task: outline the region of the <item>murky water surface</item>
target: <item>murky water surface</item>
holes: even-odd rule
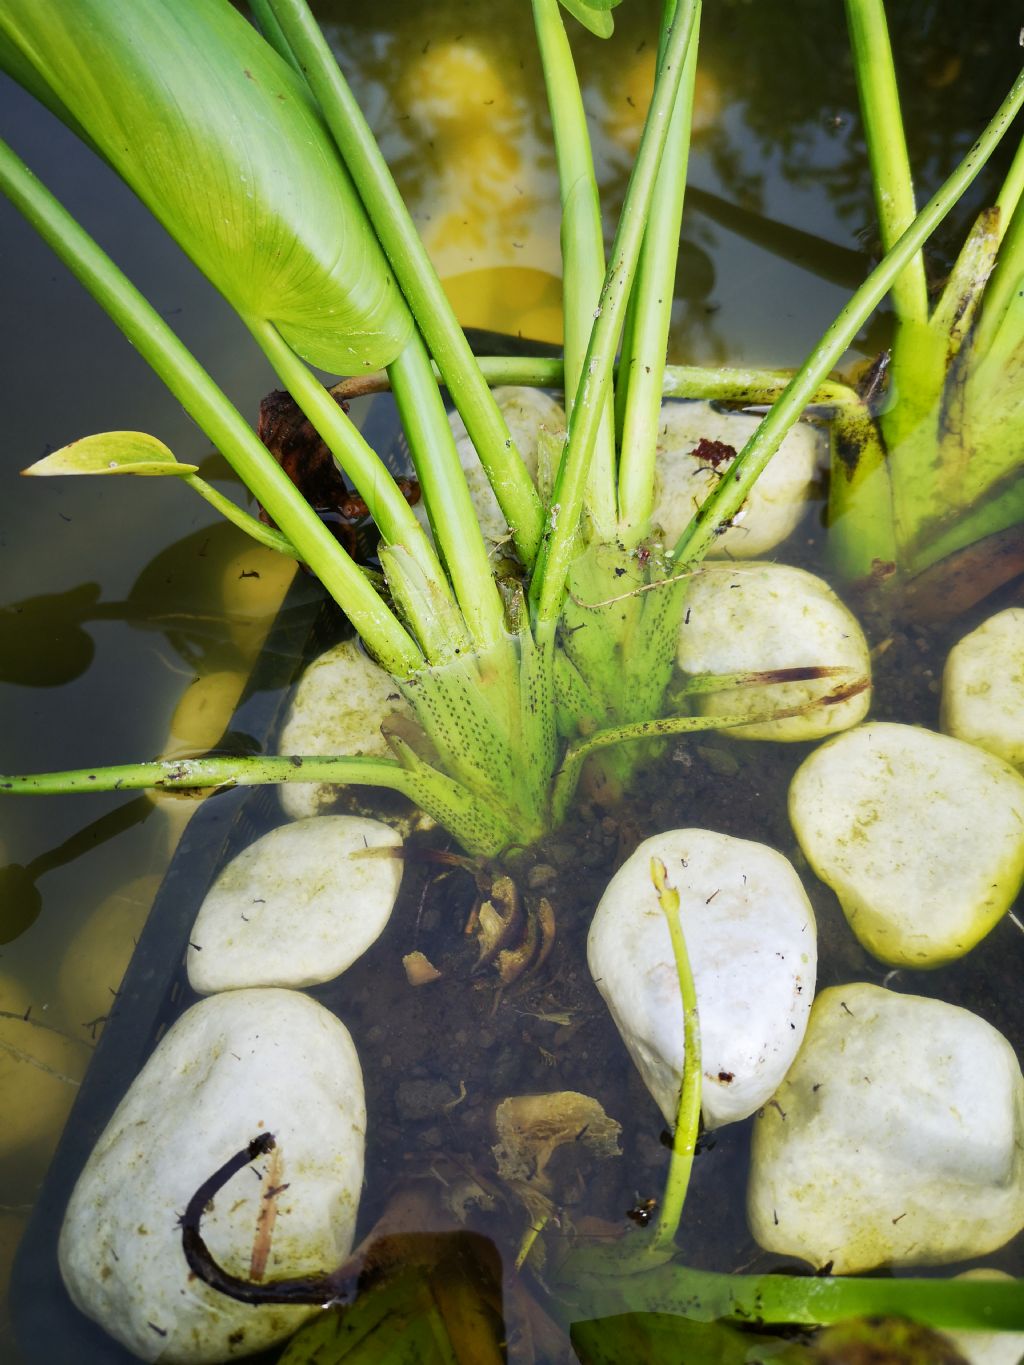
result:
[[[244,734],[221,738],[290,575],[171,481],[19,482],[17,469],[76,436],[115,427],[149,430],[228,489],[232,475],[95,306],[3,203],[5,428],[0,479],[2,767],[10,771],[61,768],[247,743]],[[583,968],[585,921],[618,858],[644,833],[696,822],[794,851],[783,792],[804,747],[744,746],[718,738],[678,748],[618,813],[604,817],[586,809],[536,857],[565,931],[547,976],[501,1001],[468,979],[409,996],[397,961],[412,946],[440,952],[460,891],[414,869],[399,918],[344,989],[344,1016],[373,1059],[368,1220],[400,1167],[486,1163],[493,1101],[517,1090],[569,1088],[595,1093],[627,1126],[623,1158],[593,1173],[585,1189],[588,1210],[612,1219],[660,1188],[665,1159],[658,1114],[631,1068]],[[784,366],[797,363],[871,264],[876,234],[839,4],[759,2],[707,6],[670,360]],[[509,0],[421,5],[357,6],[335,0],[317,6],[466,324],[553,342],[559,337],[557,184],[527,7]],[[179,802],[102,797],[6,801],[0,835],[4,895],[0,910],[0,1093],[9,1120],[0,1126],[0,1276],[7,1268],[127,957],[190,807]],[[3,133],[126,269],[247,412],[274,380],[227,310],[132,199],[66,132],[6,81],[0,88]],[[1000,0],[969,7],[938,3],[893,5],[894,42],[905,78],[906,117],[922,201],[961,155],[1008,85],[1017,64],[1016,31]],[[608,218],[621,200],[652,74],[656,6],[639,0],[622,7],[614,44],[576,41]],[[695,1261],[726,1268],[755,1260],[740,1199],[747,1124],[724,1130],[697,1164],[685,1225]],[[938,669],[964,621],[943,636],[908,627],[884,656],[875,714],[936,726]],[[1020,1007],[995,969],[1022,956],[1017,932],[1005,922],[975,954],[915,988],[971,1002],[1020,1046],[1024,1039]],[[812,884],[827,961],[824,983],[883,973],[853,945],[830,894]],[[930,269],[941,278],[974,212],[998,178],[993,168],[930,247]],[[809,522],[800,544],[780,557],[815,564],[821,531]],[[875,354],[887,333],[884,313],[859,340],[850,361]],[[19,1359],[9,1334],[0,1337],[3,1359]],[[409,1025],[393,1037],[384,1021],[402,1015]]]

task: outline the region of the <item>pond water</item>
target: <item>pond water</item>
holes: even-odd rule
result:
[[[8,315],[2,341],[9,400],[0,497],[0,680],[5,771],[41,770],[199,750],[219,741],[290,575],[180,488],[159,481],[19,482],[15,471],[77,435],[117,427],[151,431],[228,488],[231,474],[92,303],[5,204],[0,204]],[[670,352],[673,362],[794,365],[870,267],[877,239],[839,4],[762,2],[709,5],[702,41],[695,135]],[[317,6],[466,324],[550,342],[559,339],[557,184],[526,5],[448,0],[432,7],[429,32],[420,7],[402,0],[371,19],[342,1]],[[0,1274],[6,1273],[101,1021],[190,806],[181,802],[99,797],[8,800],[0,830],[0,861],[7,863],[0,914],[0,1010],[54,1026],[61,1034],[0,1020],[2,1108],[18,1120],[0,1128]],[[571,904],[592,905],[625,840],[718,810],[718,827],[792,851],[781,792],[802,751],[767,753],[715,739],[669,768],[603,825],[585,811],[546,856],[566,908],[566,945],[545,985],[506,1004],[504,1023],[488,1020],[494,1001],[469,988],[387,1047],[390,1068],[408,1080],[479,1081],[458,1141],[462,1155],[486,1148],[486,1096],[558,1085],[598,1093],[611,1113],[643,1115],[613,1171],[594,1178],[594,1210],[610,1218],[659,1188],[664,1159],[657,1113],[627,1065],[583,975]],[[62,129],[5,80],[0,88],[0,124],[9,140],[127,270],[241,406],[251,414],[274,380],[227,310],[126,192]],[[1019,55],[999,0],[970,7],[906,3],[893,8],[894,42],[905,78],[906,118],[922,201],[963,153],[1013,77]],[[637,0],[622,8],[613,47],[583,37],[576,43],[609,221],[623,192],[651,73],[656,6]],[[739,1199],[726,1197],[747,1142],[743,1126],[720,1135],[712,1160],[699,1164],[685,1225],[707,1264],[739,1266],[753,1257]],[[888,654],[876,714],[935,725],[935,674],[950,638],[908,628]],[[449,1144],[435,1121],[416,1118],[414,1094],[389,1081],[376,1092],[384,1138],[370,1170],[379,1191],[405,1151],[422,1156]],[[930,978],[928,992],[992,1000],[986,1017],[1021,1043],[1019,1008],[990,983],[989,966],[1020,951],[1006,924],[952,982]],[[1002,154],[929,249],[934,275],[943,276],[971,218],[997,180]],[[830,961],[831,981],[879,969],[849,947]],[[850,361],[875,355],[887,335],[884,311],[859,339]],[[347,1017],[358,1039],[362,991],[369,1007],[371,962],[353,987]],[[563,870],[569,844],[585,847],[584,874]],[[824,892],[815,898],[826,936],[838,913]],[[812,525],[797,555],[812,564],[821,546]],[[366,1016],[367,1043],[383,1051],[379,1020]],[[20,1359],[4,1318],[0,1356]],[[430,1058],[416,1052],[425,1036],[445,1038]]]

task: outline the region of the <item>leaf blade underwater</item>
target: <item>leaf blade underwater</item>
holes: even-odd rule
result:
[[[386,366],[403,350],[412,321],[352,184],[304,83],[226,0],[191,0],[187,7],[154,0],[6,0],[0,15],[0,58],[17,78],[34,71],[33,93],[50,90],[52,107],[67,114],[241,314],[272,321],[292,347],[310,363],[342,375]]]

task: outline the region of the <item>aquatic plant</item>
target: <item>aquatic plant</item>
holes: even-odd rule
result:
[[[0,47],[9,68],[113,163],[232,303],[364,501],[380,532],[382,580],[367,574],[338,546],[220,390],[113,264],[8,150],[0,163],[3,188],[138,347],[268,510],[275,532],[227,504],[153,439],[118,432],[76,443],[37,465],[34,472],[122,472],[182,477],[265,543],[294,554],[312,567],[415,710],[423,736],[390,735],[391,758],[197,760],[4,780],[8,792],[211,786],[242,782],[336,780],[395,788],[413,798],[477,854],[530,842],[564,816],[585,760],[605,765],[601,778],[614,788],[630,765],[615,752],[624,741],[707,726],[706,716],[661,716],[686,581],[864,321],[980,167],[1022,100],[1019,81],[972,152],[858,290],[674,546],[661,546],[652,527],[654,441],[664,390],[696,392],[701,372],[665,377],[665,346],[684,184],[699,5],[666,8],[654,93],[607,267],[581,98],[555,0],[535,5],[536,28],[550,96],[563,204],[565,355],[559,380],[569,394],[567,438],[551,456],[549,488],[540,491],[529,478],[350,90],[304,4],[286,0],[256,6],[270,45],[225,4],[204,0],[184,15],[150,0],[125,8],[111,0],[89,0],[82,5],[12,3],[3,16]],[[309,369],[310,362],[347,375],[387,367],[434,535],[428,539],[393,478]],[[460,411],[509,527],[516,560],[492,565],[475,519],[428,355]],[[595,4],[580,9],[596,29],[607,28],[608,10]],[[743,397],[741,381],[729,376],[712,396]],[[667,147],[676,175],[658,175]]]
[[[663,715],[688,578],[739,510],[784,436],[811,402],[831,407],[838,437],[860,451],[855,474],[865,480],[881,447],[868,403],[828,377],[858,329],[890,288],[904,289],[923,242],[975,176],[1024,99],[1022,76],[971,153],[920,213],[905,212],[888,236],[887,253],[793,377],[669,370],[664,359],[683,196],[700,2],[666,4],[655,91],[607,263],[581,98],[557,0],[534,0],[536,26],[552,111],[563,206],[565,352],[561,362],[478,363],[471,353],[365,122],[302,0],[258,0],[262,39],[225,0],[197,0],[185,10],[153,0],[9,0],[0,19],[0,59],[117,169],[228,298],[365,503],[380,533],[379,573],[358,567],[325,529],[250,428],[153,309],[8,149],[0,150],[0,184],[146,357],[270,514],[275,530],[228,503],[154,438],[123,432],[85,438],[35,466],[35,473],[124,473],[181,478],[261,542],[308,563],[409,702],[420,729],[394,728],[388,758],[214,758],[2,779],[6,792],[205,787],[262,782],[336,781],[392,788],[410,797],[452,832],[468,852],[493,856],[537,838],[566,814],[585,762],[599,759],[604,790],[629,778],[625,744],[680,732],[752,723],[751,712]],[[674,1263],[673,1244],[700,1103],[684,1082],[668,1218],[633,1266],[622,1249],[571,1251],[558,1274],[576,1308],[671,1306],[695,1316],[817,1322],[857,1309],[899,1310],[944,1324],[1020,1325],[1017,1288],[707,1277]],[[655,436],[664,395],[773,402],[770,411],[674,546],[660,544],[653,513]],[[431,527],[427,537],[398,485],[309,367],[361,380],[384,367],[403,423]],[[569,431],[536,486],[527,474],[488,385],[528,370],[532,382],[565,388]],[[500,562],[488,555],[440,395],[440,380],[461,414],[510,531]],[[599,33],[612,27],[607,4],[577,0],[566,7]],[[822,669],[826,701],[840,701],[867,681]],[[692,692],[729,691],[755,680],[734,674],[694,680]],[[876,31],[880,9],[865,2],[850,9]],[[660,902],[672,924],[673,901],[661,873]],[[1006,237],[1006,279],[1014,272],[1013,234]],[[1000,329],[984,355],[1005,355]]]

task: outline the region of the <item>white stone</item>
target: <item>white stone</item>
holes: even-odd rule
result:
[[[853,931],[864,946],[884,962],[911,967],[934,966],[962,956],[989,932],[1012,904],[1024,879],[1024,779],[1010,765],[974,746],[917,727],[873,722],[833,739],[812,753],[794,774],[789,796],[790,818],[803,851],[817,875],[835,891]]]
[[[393,677],[368,657],[359,642],[353,639],[332,648],[311,663],[300,678],[278,741],[278,753],[293,755],[336,755],[378,757],[392,757],[380,728],[391,715],[412,716],[411,709],[399,692]],[[278,789],[282,807],[294,820],[319,814],[333,806],[340,788],[335,783],[281,783]]]
[[[739,453],[759,424],[761,418],[744,413],[719,411],[707,402],[672,402],[663,405],[657,447],[656,495],[653,521],[664,531],[666,545],[672,547],[733,462],[729,459],[715,469],[709,462],[696,458],[693,452],[702,439],[723,442]],[[794,530],[806,508],[816,474],[822,440],[819,430],[802,421],[791,429],[761,475],[728,530],[716,540],[710,552],[711,557],[755,558],[774,548]]]
[[[812,909],[793,866],[780,854],[763,845],[706,830],[688,829],[663,833],[643,842],[614,876],[600,902],[588,938],[588,963],[593,977],[646,1084],[670,1126],[675,1123],[684,1057],[683,1016],[679,983],[667,922],[651,879],[651,858],[660,858],[667,868],[667,882],[679,891],[681,921],[695,983],[702,1049],[704,1123],[710,1128],[749,1116],[774,1092],[796,1054],[804,1032],[816,981],[816,928]]]
[[[949,734],[987,750],[1017,767],[1024,767],[1024,608],[1010,608],[993,616],[957,643],[948,656],[943,674],[942,693],[942,729]]]
[[[748,1210],[753,1236],[769,1251],[832,1267],[836,1273],[857,1273],[877,1266],[937,1264],[983,1255],[1003,1245],[1024,1226],[1024,1080],[1011,1046],[1000,1033],[975,1014],[944,1002],[891,992],[871,984],[856,983],[824,990],[815,1002],[802,1051],[769,1105],[758,1115],[753,1134]]]
[[[187,965],[190,984],[200,994],[256,986],[308,986],[331,980],[345,970],[380,936],[391,914],[402,878],[401,837],[386,825],[376,820],[344,815],[314,817],[282,826],[255,841],[225,867],[204,899],[190,937]]]
[[[216,1260],[230,1272],[248,1279],[260,1212],[270,1186],[288,1186],[278,1194],[265,1279],[321,1272],[340,1263],[351,1248],[362,1179],[365,1112],[360,1064],[346,1028],[329,1011],[297,991],[252,990],[225,993],[196,1004],[175,1023],[131,1086],[91,1154],[70,1200],[59,1242],[60,1270],[75,1304],[144,1361],[217,1362],[250,1354],[290,1336],[317,1308],[245,1305],[213,1290],[191,1275],[181,1246],[180,1216],[199,1184],[260,1133],[273,1133],[278,1149],[257,1162],[258,1181],[249,1167],[236,1175],[203,1218],[201,1232]]]
[[[561,438],[565,431],[565,414],[563,408],[547,394],[534,388],[515,386],[498,386],[493,393],[514,442],[534,483],[547,484],[551,473],[543,467],[540,448],[542,437]],[[457,412],[451,412],[450,421],[461,463],[465,472],[480,525],[486,539],[495,542],[502,541],[507,537],[508,527],[464,424]]]
[[[700,713],[711,716],[770,715],[773,711],[796,707],[871,675],[869,648],[859,624],[825,581],[799,568],[773,563],[705,564],[689,585],[677,654],[678,666],[687,674],[721,674],[803,667],[836,667],[847,671],[834,677],[800,682],[745,686],[695,698]],[[727,732],[735,738],[798,742],[823,737],[859,723],[870,706],[870,686],[834,705],[816,705],[801,715],[731,728]]]

